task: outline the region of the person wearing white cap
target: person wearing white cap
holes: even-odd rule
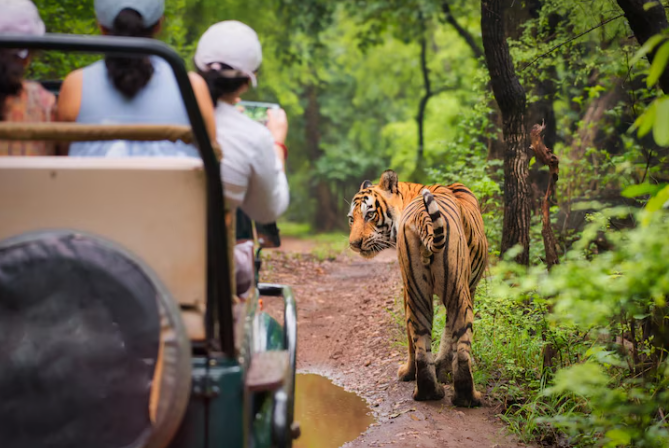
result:
[[[261,223],[273,222],[285,211],[289,203],[289,190],[284,168],[287,152],[285,144],[288,127],[285,112],[281,109],[268,111],[268,122],[266,127],[243,114],[234,106],[239,98],[249,87],[257,85],[256,73],[262,61],[262,49],[257,35],[253,29],[238,21],[224,21],[211,26],[203,35],[198,44],[194,58],[195,65],[207,83],[212,99],[216,105],[215,113],[218,141],[224,153],[221,168],[226,197],[233,207],[239,207],[252,219]]]
[[[55,96],[42,87],[39,83],[26,81],[24,75],[31,58],[30,51],[23,49],[2,49],[0,53],[0,121],[42,122],[49,121],[55,121],[56,112],[55,105]],[[29,0],[0,0],[0,34],[9,34],[31,36],[38,36],[45,34],[45,26],[35,5]],[[52,142],[0,141],[0,156],[35,156],[56,155],[56,145]]]
[[[58,117],[62,121],[96,124],[190,124],[172,69],[164,59],[156,57],[138,57],[106,56],[104,60],[68,74],[63,83],[58,100]],[[137,37],[154,37],[160,30],[163,20],[164,0],[95,0],[94,5],[96,16],[101,32],[106,35]],[[74,142],[69,147],[69,156],[117,157],[138,156],[163,156],[200,157],[196,148],[179,141],[141,142],[113,141],[109,142]],[[190,79],[211,139],[215,139],[216,128],[206,83],[198,74],[190,73]]]

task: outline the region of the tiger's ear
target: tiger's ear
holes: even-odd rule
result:
[[[392,170],[386,170],[382,175],[379,183],[379,187],[383,190],[388,192],[395,195],[398,191],[398,177],[396,173]]]
[[[372,183],[370,180],[364,180],[360,187],[360,190],[363,190],[372,187],[373,184]]]

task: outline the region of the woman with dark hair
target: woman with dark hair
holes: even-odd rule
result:
[[[284,168],[287,153],[285,143],[288,126],[285,113],[282,109],[268,111],[268,122],[266,127],[241,113],[235,105],[241,95],[257,83],[256,74],[262,60],[261,44],[254,30],[239,21],[224,21],[211,26],[203,35],[199,41],[194,60],[199,72],[206,81],[212,98],[216,105],[215,116],[219,144],[224,150],[225,156],[221,163],[222,176],[226,197],[231,205],[241,208],[251,219],[263,223],[275,221],[287,208],[289,201],[289,190]]]
[[[0,121],[19,122],[42,122],[55,121],[56,112],[55,103],[55,96],[46,90],[38,83],[24,80],[24,76],[32,56],[28,50],[14,49],[0,49]],[[29,0],[4,0],[0,8],[0,34],[8,34],[32,36],[44,35],[45,27],[34,4]],[[55,155],[57,146],[52,142],[28,141],[0,141],[0,156],[42,156]]]
[[[96,124],[169,124],[186,125],[190,124],[172,69],[166,61],[157,57],[128,57],[107,55],[104,60],[69,74],[63,82],[58,102],[58,117],[62,121]],[[160,30],[163,20],[164,0],[95,0],[95,12],[101,32],[106,35],[137,37],[154,37]],[[70,145],[69,156],[125,157],[130,156],[171,156],[200,157],[195,147],[179,141],[175,143],[167,141],[151,142],[112,141],[108,142],[77,142]],[[212,106],[206,83],[198,74],[190,73],[190,79],[211,139],[215,140],[215,126]]]

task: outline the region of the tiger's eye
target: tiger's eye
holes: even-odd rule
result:
[[[367,216],[367,220],[372,220],[376,218],[377,214],[378,213],[374,211],[374,212],[369,213]]]

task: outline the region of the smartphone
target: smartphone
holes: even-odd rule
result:
[[[280,108],[279,104],[266,102],[241,101],[237,103],[237,108],[243,113],[252,119],[264,125],[267,123],[268,117],[267,111],[270,109],[278,109]]]

